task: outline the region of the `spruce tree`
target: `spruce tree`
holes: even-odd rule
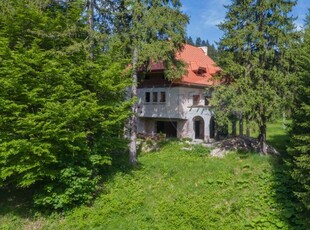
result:
[[[142,66],[147,66],[152,62],[156,62],[160,61],[164,63],[165,67],[165,77],[169,79],[180,77],[183,72],[183,63],[175,59],[176,53],[180,50],[185,42],[185,27],[188,21],[188,17],[181,12],[181,3],[177,0],[146,0],[122,1],[118,2],[121,9],[117,15],[118,20],[116,29],[118,30],[117,36],[123,41],[123,45],[130,55],[132,71],[131,77],[132,83],[127,96],[131,100],[136,100],[137,92],[137,79],[138,69]],[[130,142],[129,146],[130,156],[130,162],[133,166],[137,164],[136,134],[137,130],[136,124],[137,122],[137,105],[134,101],[131,111],[131,115],[126,127]]]
[[[294,106],[292,112],[291,139],[291,145],[289,149],[289,153],[293,158],[291,163],[292,169],[291,173],[293,178],[297,183],[298,186],[294,186],[295,193],[304,205],[304,209],[308,215],[308,223],[309,225],[310,202],[310,126],[310,56],[310,25],[308,19],[303,39],[301,44],[295,52],[297,61],[297,76],[296,83],[297,87],[295,94]]]
[[[294,29],[293,18],[289,15],[296,2],[295,0],[286,1],[270,0],[233,0],[231,5],[227,6],[228,11],[224,22],[219,27],[224,33],[219,43],[219,49],[220,53],[219,64],[223,69],[226,78],[231,84],[219,88],[218,93],[215,94],[214,105],[218,105],[218,109],[223,109],[223,104],[227,107],[219,113],[227,117],[234,113],[241,114],[245,114],[249,120],[254,122],[259,128],[260,153],[267,154],[266,135],[266,131],[267,121],[270,121],[275,115],[279,114],[290,101],[290,81],[291,61],[292,57],[289,51],[296,36]]]
[[[199,37],[197,37],[195,42],[195,46],[199,47],[202,46],[202,39]]]
[[[189,38],[188,36],[186,40],[187,44],[194,45],[194,44],[193,40],[191,36],[189,36]]]

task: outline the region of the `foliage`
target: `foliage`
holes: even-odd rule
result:
[[[194,42],[192,37],[190,36],[186,38],[186,43],[192,45],[194,45]]]
[[[26,216],[23,220],[18,215],[13,216],[8,214],[1,218],[2,223],[9,228],[17,224],[21,227],[33,226],[40,222],[42,229],[94,229],[98,228],[111,229],[260,229],[308,229],[304,221],[304,217],[299,215],[294,205],[296,201],[291,192],[294,185],[286,173],[286,168],[279,157],[263,156],[252,153],[231,153],[222,159],[210,157],[208,149],[199,145],[191,146],[185,141],[181,143],[174,141],[163,144],[160,151],[148,153],[141,153],[140,160],[140,168],[129,172],[118,172],[105,184],[104,191],[91,207],[79,207],[69,213],[44,218],[39,215],[31,221]],[[276,126],[269,133],[270,137],[274,134],[284,136],[282,126]],[[2,202],[0,207],[5,207]],[[192,151],[187,147],[192,147]]]
[[[133,55],[135,48],[137,51],[137,66],[143,66],[160,61],[166,66],[165,75],[168,79],[180,77],[184,70],[181,67],[185,64],[175,59],[175,55],[182,47],[185,41],[185,27],[188,22],[188,17],[181,12],[181,2],[178,0],[151,0],[146,0],[144,1],[119,1],[122,6],[116,17],[117,23],[116,29],[119,39],[123,40],[123,46],[126,46],[130,59],[134,58]]]
[[[266,123],[272,119],[290,105],[292,96],[291,92],[293,63],[293,56],[290,50],[296,39],[297,35],[294,29],[293,18],[288,15],[297,1],[278,1],[274,0],[268,1],[264,0],[260,1],[255,1],[251,0],[241,1],[234,0],[231,5],[227,6],[228,11],[226,16],[226,20],[218,27],[225,33],[219,44],[219,64],[223,69],[223,82],[229,84],[223,84],[215,91],[213,103],[218,112],[216,116],[219,122],[225,122],[221,117],[228,119],[239,114],[243,114],[247,116],[249,120],[256,123],[260,132],[261,152],[266,154]]]
[[[117,148],[123,148],[122,145],[114,146],[110,143],[120,138],[121,130],[121,124],[128,113],[124,111],[129,105],[123,101],[124,90],[127,82],[122,79],[123,64],[119,61],[111,59],[109,53],[101,54],[101,47],[94,60],[89,60],[89,47],[87,39],[87,24],[83,17],[82,1],[32,1],[28,0],[16,1],[5,1],[0,16],[0,78],[1,86],[0,105],[1,109],[0,114],[0,187],[7,187],[34,188],[38,193],[34,196],[36,205],[56,209],[63,209],[81,203],[89,202],[100,178],[100,170],[103,165],[111,164],[110,154]]]
[[[128,89],[127,96],[128,100],[136,100],[137,95],[138,77],[138,72],[148,71],[152,63],[157,63],[161,62],[165,68],[164,70],[165,78],[170,80],[181,77],[185,70],[183,61],[176,59],[177,52],[181,50],[185,41],[185,27],[188,21],[188,17],[181,12],[181,2],[178,0],[154,0],[132,1],[120,0],[120,10],[116,16],[117,26],[115,27],[119,39],[124,40],[124,46],[128,52],[132,61],[131,68],[131,76],[132,84]],[[130,162],[132,166],[136,166],[138,162],[137,159],[137,147],[136,143],[137,139],[137,104],[135,101],[131,108],[131,114],[125,126],[125,136],[130,140],[129,147]]]
[[[292,171],[291,173],[293,178],[297,183],[295,190],[296,195],[304,205],[303,209],[308,213],[308,217],[310,216],[310,166],[310,77],[309,79],[310,71],[310,27],[309,20],[304,33],[304,37],[302,42],[296,51],[296,56],[298,63],[298,75],[296,84],[298,86],[295,93],[295,97],[292,117],[291,136],[291,145],[289,149],[289,152],[292,157],[290,162]],[[310,219],[308,218],[309,222],[310,225]]]

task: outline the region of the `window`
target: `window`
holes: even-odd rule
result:
[[[145,102],[150,102],[150,92],[145,92]]]
[[[160,92],[160,102],[166,102],[166,97],[165,92]]]
[[[198,75],[202,75],[202,74],[206,73],[206,68],[204,67],[199,67],[198,69],[198,73],[197,71]]]
[[[158,93],[157,92],[153,92],[153,102],[158,102]]]
[[[150,79],[150,75],[148,74],[147,73],[144,77],[145,80],[149,80]]]
[[[199,105],[200,97],[200,95],[193,95],[193,104],[194,106]]]

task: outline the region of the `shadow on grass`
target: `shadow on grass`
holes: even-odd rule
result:
[[[0,188],[0,218],[18,219],[22,219],[35,220],[37,216],[39,216],[48,218],[51,214],[56,213],[64,213],[73,209],[78,206],[73,207],[69,210],[56,212],[49,210],[44,210],[34,207],[33,202],[33,197],[37,189],[36,187],[32,187],[27,189],[18,189],[12,186],[10,187]],[[89,205],[93,205],[92,204],[100,194],[105,193],[104,184],[113,178],[117,173],[128,174],[132,174],[132,172],[136,170],[140,170],[143,166],[140,162],[136,167],[132,167],[129,163],[129,154],[127,148],[121,148],[109,154],[112,160],[112,164],[103,166],[100,171],[100,175],[102,175],[101,188],[95,196],[93,200]],[[168,140],[166,141],[161,141],[158,145],[160,149],[172,141]],[[142,153],[140,148],[137,153],[138,158]],[[0,230],[1,228],[1,222],[0,224]]]
[[[34,208],[32,206],[32,198],[34,189],[21,189],[11,188],[5,187],[7,188],[1,188],[0,191],[1,196],[0,197],[0,216],[3,216],[9,214],[13,216],[18,216],[22,218],[31,218],[36,212]]]
[[[44,209],[35,207],[33,201],[33,197],[38,188],[38,185],[25,189],[17,188],[13,186],[9,187],[0,188],[0,230],[1,228],[1,218],[14,221],[17,220],[21,223],[25,220],[33,221],[37,219],[38,215],[40,217],[47,218],[54,214],[59,214],[69,212],[80,205],[73,206],[65,210],[53,211],[55,210]],[[89,203],[90,207],[92,204],[101,193],[104,193],[104,184],[108,181],[112,179],[115,174],[120,172],[126,174],[130,174],[134,170],[138,170],[141,166],[140,164],[136,167],[133,168],[129,163],[129,154],[127,150],[123,149],[114,152],[110,154],[112,165],[106,165],[101,168],[99,172],[102,177],[100,184],[101,189],[94,195],[94,199]]]
[[[284,134],[280,135],[279,134],[277,135],[273,135],[268,138],[267,142],[272,146],[279,152],[283,154],[287,153],[286,152],[287,147],[289,142],[289,138],[288,135]]]
[[[301,204],[294,194],[294,190],[296,189],[296,185],[295,181],[291,178],[290,174],[291,170],[288,163],[290,161],[290,157],[287,153],[287,149],[290,140],[288,135],[285,133],[281,134],[277,134],[269,136],[268,144],[272,145],[280,154],[280,156],[274,156],[271,160],[273,167],[273,172],[274,188],[276,196],[275,195],[276,202],[280,205],[281,209],[281,219],[286,222],[290,229],[309,229],[310,227],[309,216],[305,213],[299,211]]]
[[[282,152],[280,156],[273,157],[271,161],[273,166],[273,188],[275,191],[275,200],[281,208],[281,219],[292,229],[309,229],[310,226],[309,219],[305,213],[299,211],[301,205],[299,201],[294,194],[293,190],[294,191],[296,187],[296,184],[290,175],[290,168],[287,163],[289,157],[286,152]]]
[[[280,209],[279,216],[281,221],[285,223],[286,229],[296,229],[305,230],[310,229],[310,217],[309,212],[307,213],[300,211],[302,205],[294,194],[297,185],[290,175],[291,169],[288,163],[291,159],[286,150],[289,144],[289,136],[284,133],[282,134],[278,134],[270,135],[268,140],[268,144],[274,147],[281,155],[275,155],[270,157],[270,162],[272,166],[271,185],[271,189],[272,193],[268,195],[270,195],[273,201],[270,205],[274,205]],[[259,153],[240,150],[236,152],[240,158],[246,159],[253,154],[259,154]],[[282,228],[281,223],[277,223],[280,230]],[[268,212],[264,214],[268,217]],[[269,216],[272,216],[272,213],[269,213]],[[263,213],[266,210],[262,210]]]

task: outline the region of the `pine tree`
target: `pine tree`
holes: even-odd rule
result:
[[[297,78],[296,85],[298,86],[296,90],[292,116],[291,143],[289,150],[290,155],[293,157],[292,164],[292,176],[299,186],[294,186],[295,193],[304,205],[304,209],[308,214],[308,218],[310,211],[310,138],[310,68],[310,27],[309,14],[307,24],[301,45],[297,49],[296,56],[298,69],[297,70]]]
[[[194,45],[194,44],[193,40],[191,36],[189,36],[189,38],[188,36],[186,40],[187,44]]]
[[[214,102],[221,106],[226,105],[225,113],[227,118],[231,113],[244,114],[252,121],[256,123],[259,129],[260,153],[267,154],[266,135],[266,129],[267,121],[271,119],[276,115],[280,113],[290,100],[290,93],[289,86],[291,65],[290,64],[291,56],[289,49],[294,41],[296,34],[294,31],[293,18],[289,16],[293,6],[297,3],[295,0],[290,1],[264,0],[243,0],[245,1],[234,0],[231,5],[227,6],[228,11],[225,20],[219,27],[225,33],[219,44],[220,55],[219,64],[230,78],[230,85],[225,87],[225,89],[219,89],[215,96]],[[220,114],[224,115],[223,110]]]
[[[195,42],[195,46],[199,47],[202,46],[202,41],[200,37],[197,37]]]

